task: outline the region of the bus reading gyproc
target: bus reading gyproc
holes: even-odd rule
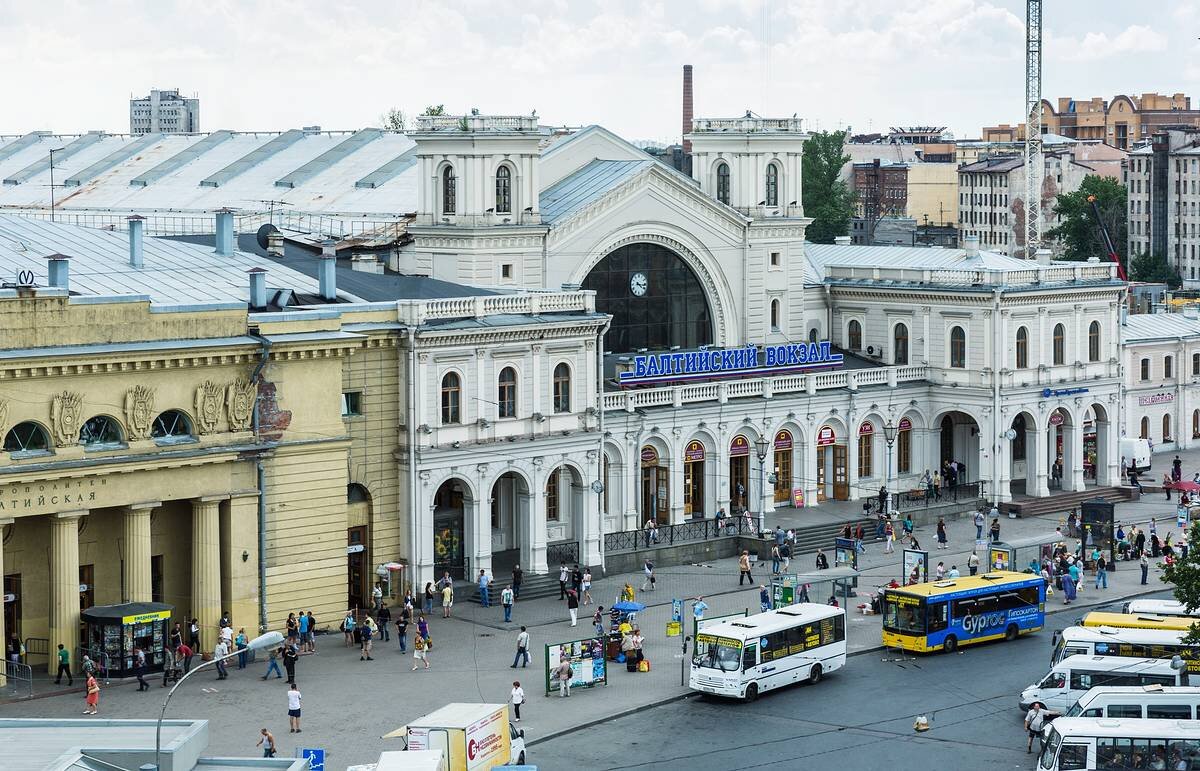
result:
[[[951,652],[961,645],[997,639],[1014,639],[1020,635],[1039,630],[1044,625],[1045,582],[1040,576],[1006,571],[996,571],[984,575],[932,582],[885,590],[883,602],[884,611],[882,640],[885,646],[918,652],[943,651]]]

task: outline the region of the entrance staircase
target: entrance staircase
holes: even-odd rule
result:
[[[556,566],[550,574],[542,575],[532,574],[528,572],[524,574],[519,596],[517,601],[547,598],[557,598],[559,594],[558,573]],[[511,574],[502,574],[493,577],[493,583],[489,592],[489,599],[492,605],[500,605],[500,592],[511,583]],[[468,586],[456,585],[456,593],[470,591],[469,600],[474,603],[481,603],[477,585],[472,584]]]
[[[1010,502],[1000,504],[999,509],[1002,514],[1014,513],[1019,517],[1033,517],[1057,513],[1065,513],[1078,508],[1083,501],[1101,499],[1114,504],[1132,499],[1133,488],[1125,487],[1094,487],[1078,492],[1066,492],[1038,498],[1022,496]]]

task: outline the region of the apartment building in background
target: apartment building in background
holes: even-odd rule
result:
[[[1200,128],[1173,129],[1155,134],[1150,143],[1131,153],[1124,166],[1124,179],[1128,192],[1128,254],[1133,255],[1147,253],[1165,256],[1184,280],[1196,280],[1200,265],[1198,224],[1200,220]]]
[[[134,135],[156,133],[196,133],[200,131],[199,112],[199,99],[195,97],[182,97],[178,89],[162,90],[152,89],[148,96],[130,99],[130,133]]]
[[[1099,140],[1122,150],[1132,150],[1138,142],[1167,127],[1191,126],[1200,127],[1200,109],[1193,109],[1190,98],[1182,93],[1176,93],[1170,96],[1154,93],[1146,93],[1139,96],[1116,95],[1110,102],[1097,96],[1085,101],[1067,97],[1057,98],[1057,104],[1043,99],[1043,132],[1081,140]],[[1025,137],[1025,123],[1014,125],[1004,124],[983,128],[983,140],[993,142],[1023,142]]]

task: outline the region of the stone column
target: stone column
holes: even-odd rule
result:
[[[0,518],[0,578],[4,577],[3,542],[3,530],[7,525],[11,525],[16,521],[12,518]],[[5,625],[5,614],[0,611],[0,645],[3,645],[4,654],[7,659],[7,651],[8,631]],[[6,672],[4,667],[0,667],[0,687],[7,686]],[[0,593],[2,593],[2,586],[0,586]],[[0,604],[4,601],[0,598]]]
[[[221,497],[205,497],[192,500],[192,615],[198,618],[201,631],[201,645],[197,653],[209,654],[216,643],[216,630],[220,617],[220,526],[219,509]]]
[[[1086,489],[1083,473],[1083,460],[1082,456],[1083,440],[1083,429],[1082,416],[1073,419],[1070,429],[1068,440],[1064,442],[1064,453],[1069,453],[1069,458],[1064,458],[1064,474],[1068,477],[1064,481],[1064,489],[1078,492]]]
[[[161,506],[161,502],[134,504],[125,509],[123,518],[124,550],[123,572],[124,602],[148,602],[152,601],[151,578],[151,513],[153,509]]]
[[[49,629],[50,673],[57,666],[56,651],[59,643],[71,652],[71,661],[75,664],[75,649],[79,642],[80,600],[79,595],[79,554],[78,533],[79,521],[88,511],[74,511],[50,515],[50,610]]]

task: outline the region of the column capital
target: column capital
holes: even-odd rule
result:
[[[0,528],[15,523],[15,518],[9,517],[0,518]]]
[[[86,510],[75,510],[77,511],[62,512],[51,514],[52,519],[57,520],[77,520],[89,514],[90,512]]]
[[[206,503],[218,503],[222,501],[230,499],[231,495],[228,493],[219,494],[204,496],[200,496],[192,499],[193,502]]]
[[[151,510],[161,507],[163,505],[162,501],[155,501],[153,502],[146,502],[131,504],[124,507],[125,510],[132,512],[137,512]]]

